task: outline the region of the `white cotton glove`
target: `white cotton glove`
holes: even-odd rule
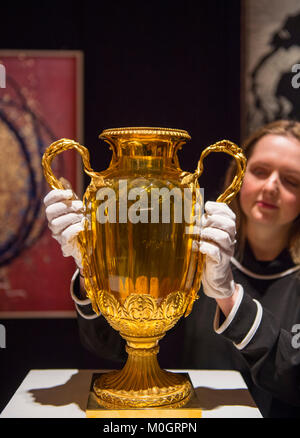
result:
[[[82,259],[77,239],[78,233],[84,229],[84,224],[85,220],[84,213],[84,209],[82,201],[78,199],[74,199],[74,192],[70,189],[64,190],[54,189],[47,194],[44,199],[44,203],[46,208],[46,216],[48,220],[48,225],[52,233],[52,237],[58,241],[61,246],[62,252],[65,257],[73,256],[77,265],[81,269],[82,267]]]
[[[230,260],[234,253],[235,245],[236,223],[236,217],[233,211],[224,203],[207,201],[205,205],[205,213],[202,217],[201,221],[199,249],[201,253],[206,254],[202,278],[203,289],[205,294],[210,297],[220,299],[232,296],[236,289],[236,285],[233,279],[232,273],[230,265]]]

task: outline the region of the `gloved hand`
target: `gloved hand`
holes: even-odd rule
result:
[[[82,201],[78,199],[74,199],[74,194],[71,189],[63,190],[54,189],[47,194],[44,199],[44,203],[46,208],[46,216],[48,220],[48,225],[52,233],[52,237],[58,241],[61,246],[64,257],[73,256],[77,265],[81,269],[82,267],[82,259],[77,239],[78,233],[84,229],[84,223],[85,219],[84,214],[84,207]]]
[[[207,201],[205,204],[205,213],[202,217],[201,221],[199,249],[201,253],[206,254],[202,278],[203,289],[205,294],[210,297],[220,299],[229,297],[233,295],[236,289],[236,285],[233,279],[232,273],[230,265],[230,260],[234,253],[235,245],[236,223],[236,218],[234,212],[224,203]]]

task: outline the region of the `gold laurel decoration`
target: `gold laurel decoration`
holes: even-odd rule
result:
[[[143,294],[130,294],[126,299],[124,303],[123,312],[123,317],[139,322],[149,321],[154,318],[152,317],[157,314],[157,305],[155,300],[152,296]]]
[[[174,293],[167,295],[167,296],[163,301],[160,308],[160,314],[161,318],[171,321],[175,318],[178,319],[184,312],[183,313],[183,308],[185,308],[187,304],[187,299],[186,295],[181,292],[174,292]]]
[[[191,386],[188,381],[184,387],[178,384],[178,387],[169,387],[165,389],[172,393],[166,394],[165,395],[163,389],[156,390],[156,396],[150,391],[145,396],[145,391],[129,391],[127,392],[117,391],[111,394],[109,390],[102,389],[98,391],[99,395],[98,396],[96,388],[95,392],[101,405],[108,409],[116,409],[114,408],[123,409],[130,408],[134,409],[152,407],[166,407],[176,409],[185,405],[191,396]]]
[[[178,320],[184,313],[187,307],[190,302],[190,298],[188,293],[177,291],[170,294],[158,305],[158,300],[147,294],[130,294],[125,300],[122,305],[113,294],[107,291],[98,291],[97,304],[101,312],[109,322],[111,326],[122,333],[129,335],[136,336],[137,332],[141,336],[156,336],[164,333],[175,325]]]

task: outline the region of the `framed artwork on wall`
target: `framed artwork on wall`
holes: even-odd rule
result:
[[[300,5],[298,0],[287,0],[283,2],[279,0],[245,0],[242,4],[242,103],[242,127],[243,137],[245,137],[262,125],[280,119],[300,120],[300,33]]]
[[[0,84],[0,272],[0,318],[39,317],[75,317],[74,305],[69,292],[70,281],[76,267],[72,258],[63,257],[59,244],[53,239],[47,225],[43,198],[50,189],[44,179],[41,161],[45,149],[53,142],[63,137],[82,142],[83,132],[83,54],[79,51],[50,51],[0,50],[1,79]],[[81,196],[83,180],[80,158],[73,150],[55,159],[53,165],[57,176],[64,176],[70,183],[77,194]]]

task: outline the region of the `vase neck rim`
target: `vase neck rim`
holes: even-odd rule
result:
[[[105,129],[99,136],[99,138],[104,140],[109,139],[119,138],[128,139],[139,139],[143,138],[148,139],[152,138],[168,140],[181,141],[187,141],[191,139],[191,138],[187,131],[179,129],[168,128],[152,127],[124,127],[120,128]]]

